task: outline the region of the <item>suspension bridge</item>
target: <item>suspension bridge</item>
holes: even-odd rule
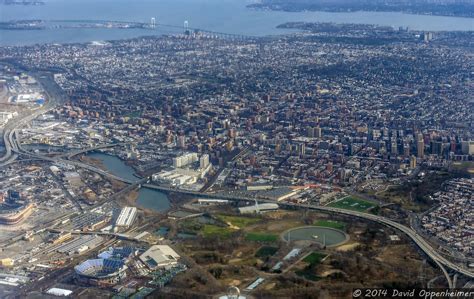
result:
[[[235,40],[248,40],[258,38],[254,36],[214,31],[194,27],[190,27],[188,21],[184,21],[182,26],[160,23],[155,18],[151,18],[149,23],[144,22],[130,21],[104,20],[50,20],[51,23],[74,23],[74,27],[82,26],[80,24],[90,24],[111,25],[121,29],[136,28],[153,31],[153,30],[168,29],[176,30],[177,33],[181,31],[183,35],[194,35],[198,34],[205,37]],[[88,29],[92,27],[84,27]]]

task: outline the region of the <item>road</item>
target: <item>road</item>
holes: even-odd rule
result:
[[[3,139],[5,147],[5,151],[0,158],[0,168],[10,164],[18,158],[18,153],[19,149],[18,145],[15,141],[16,130],[28,123],[37,117],[54,109],[60,102],[64,101],[65,98],[62,92],[53,80],[44,73],[31,73],[32,75],[43,88],[49,101],[43,106],[27,112],[24,112],[8,122],[5,126],[3,132]]]
[[[330,207],[324,206],[311,205],[283,202],[279,202],[279,206],[294,208],[300,208],[316,210],[361,218],[379,223],[397,229],[406,235],[429,257],[443,269],[443,266],[460,273],[470,278],[474,278],[474,273],[455,264],[441,255],[414,230],[404,225],[384,217],[366,213]],[[208,198],[216,198],[232,200],[247,201],[254,202],[255,198],[244,197],[231,195],[219,194],[210,194],[191,191],[180,190],[172,188],[159,186],[150,184],[146,184],[145,187],[162,191],[169,191],[183,193],[198,196],[204,196]],[[263,199],[257,198],[258,202],[275,203],[273,200]]]
[[[474,279],[474,273],[466,269],[460,267],[447,259],[441,255],[419,235],[413,229],[391,220],[380,216],[359,212],[330,207],[290,203],[280,203],[280,206],[285,206],[293,208],[303,208],[353,216],[369,220],[388,226],[395,228],[402,232],[406,235],[411,238],[414,243],[442,269],[451,287],[452,283],[447,272],[443,266]],[[57,163],[63,163],[86,169],[98,173],[107,177],[121,181],[136,186],[137,182],[125,179],[112,174],[96,167],[76,161],[66,160],[55,157],[56,158],[47,157],[24,151],[19,148],[18,152],[31,158],[36,158]],[[262,202],[274,203],[274,201],[265,199],[244,197],[231,195],[219,194],[211,194],[193,191],[179,190],[179,189],[149,184],[144,184],[145,187],[162,191],[183,193],[198,196],[202,196],[233,200],[246,201],[254,201],[257,199]],[[16,140],[12,138],[13,144],[16,144]]]
[[[388,226],[395,228],[411,238],[414,243],[441,268],[447,277],[449,276],[443,266],[453,270],[474,279],[474,273],[455,264],[441,255],[414,230],[406,226],[381,216],[360,212],[324,206],[309,205],[283,202],[278,205],[294,208],[300,208],[316,210],[352,216],[369,220]],[[151,184],[145,184],[142,186],[149,188],[169,192],[175,192],[198,196],[203,196],[215,198],[244,201],[250,201],[254,202],[256,198],[243,197],[239,196],[220,194],[214,194],[183,190]],[[90,170],[103,175],[129,184],[135,185],[138,183],[114,175],[100,169],[81,162],[45,157],[39,155],[27,153],[36,158],[42,158],[56,163],[60,162],[69,164]],[[259,202],[275,203],[271,200],[257,198]]]
[[[8,123],[8,127],[4,132],[4,137],[6,152],[4,156],[0,158],[0,166],[13,160],[20,154],[33,158],[41,159],[55,163],[63,163],[86,169],[117,180],[136,186],[138,182],[125,179],[93,166],[81,162],[68,160],[57,157],[48,157],[28,152],[22,149],[20,144],[16,141],[17,136],[15,130],[40,115],[47,112],[55,107],[64,98],[58,87],[51,79],[37,75],[38,82],[41,82],[46,91],[49,98],[48,104],[40,108],[27,116],[23,116]],[[406,235],[428,256],[442,269],[451,287],[452,283],[444,266],[468,277],[474,278],[474,273],[455,264],[441,255],[415,231],[408,227],[384,217],[365,213],[323,206],[289,203],[278,203],[285,207],[310,209],[356,217],[372,221],[395,228]],[[219,198],[224,199],[254,202],[257,199],[262,202],[267,202],[274,203],[274,201],[265,199],[244,197],[232,195],[218,194],[209,194],[200,192],[179,190],[175,188],[165,187],[149,184],[145,184],[146,187],[163,191],[169,191],[189,194],[193,195]]]

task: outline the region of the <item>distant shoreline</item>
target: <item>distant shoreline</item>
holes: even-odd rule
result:
[[[189,19],[191,27],[213,32],[259,37],[274,36],[286,34],[290,31],[277,27],[283,23],[292,22],[330,22],[340,24],[369,24],[394,27],[407,27],[411,30],[436,32],[445,31],[472,31],[472,18],[405,14],[400,12],[319,12],[314,11],[296,12],[275,11],[245,8],[249,1],[235,0],[226,0],[230,5],[222,5],[220,0],[162,0],[158,1],[136,0],[137,8],[131,15],[127,10],[128,0],[117,0],[114,10],[106,14],[95,13],[93,8],[97,6],[100,11],[108,9],[105,1],[90,1],[68,0],[70,10],[64,14],[57,13],[66,7],[64,0],[47,2],[45,7],[25,7],[3,6],[4,12],[0,18],[0,32],[2,36],[0,46],[19,46],[39,44],[65,44],[107,40],[119,40],[145,36],[171,35],[183,32],[183,20]],[[147,28],[151,16],[155,16],[158,24],[154,30]],[[181,3],[187,3],[190,13],[182,15]],[[149,11],[154,13],[144,14],[139,11]],[[198,12],[202,7],[206,7],[206,11]],[[159,26],[165,24],[171,27]],[[31,9],[32,13],[25,14]]]
[[[474,7],[465,4],[440,6],[432,6],[435,8],[446,9],[445,11],[441,10],[426,10],[419,6],[408,7],[398,6],[373,5],[335,6],[330,6],[315,4],[295,4],[290,2],[282,4],[279,0],[276,4],[274,0],[263,0],[263,3],[257,3],[246,5],[249,8],[275,11],[294,12],[315,11],[323,12],[340,13],[363,12],[395,12],[414,15],[429,16],[439,16],[452,17],[467,18],[471,19],[474,18]]]
[[[45,2],[40,0],[26,1],[21,1],[3,0],[5,1],[0,1],[0,5],[11,6],[23,5],[24,6],[32,6],[45,5]]]

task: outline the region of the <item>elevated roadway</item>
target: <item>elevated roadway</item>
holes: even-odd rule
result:
[[[15,130],[24,125],[38,116],[51,110],[63,97],[55,85],[51,82],[47,80],[41,82],[48,88],[45,88],[49,99],[48,104],[40,108],[28,115],[15,119],[8,123],[8,127],[4,130],[5,153],[0,159],[0,167],[15,160],[18,155],[24,155],[34,159],[39,159],[56,163],[62,163],[89,170],[107,177],[130,184],[134,188],[144,183],[147,179],[130,180],[115,175],[96,167],[77,161],[68,160],[57,157],[48,157],[36,154],[23,150],[16,138]],[[278,204],[283,207],[310,209],[356,217],[376,222],[396,229],[408,236],[417,246],[441,268],[447,279],[450,287],[454,285],[445,267],[470,278],[474,278],[474,273],[466,269],[461,267],[447,259],[439,253],[419,235],[413,229],[391,220],[380,216],[359,212],[324,206],[320,206],[282,202]],[[198,196],[205,196],[209,198],[217,198],[241,201],[257,201],[274,203],[274,201],[260,198],[237,196],[230,194],[211,194],[193,191],[189,191],[168,187],[149,184],[143,185],[148,188],[169,192],[174,192]]]
[[[70,159],[75,156],[98,150],[103,149],[110,148],[118,146],[124,145],[124,143],[110,143],[112,144],[107,144],[99,145],[94,147],[86,148],[68,153],[62,154],[57,157],[64,157],[68,159]]]
[[[283,202],[279,202],[278,204],[284,207],[315,210],[361,218],[379,223],[396,229],[408,236],[419,248],[439,266],[447,278],[451,288],[452,283],[445,267],[471,278],[474,278],[474,273],[467,269],[463,268],[452,262],[440,254],[414,230],[404,225],[384,217],[367,213],[360,212],[325,206],[321,206]],[[149,184],[145,184],[144,187],[164,191],[177,192],[197,196],[204,196],[208,198],[215,198],[231,200],[246,201],[253,202],[256,200],[267,203],[275,203],[275,201],[266,199],[257,198],[253,198],[222,194],[210,194],[192,191],[180,190],[173,188],[160,186]]]
[[[16,130],[20,128],[39,116],[48,112],[55,108],[59,103],[65,99],[64,96],[54,81],[43,74],[39,73],[31,73],[36,78],[38,83],[42,86],[48,100],[46,104],[41,107],[23,113],[11,120],[5,125],[3,132],[3,140],[5,147],[5,151],[1,157],[0,155],[0,168],[10,164],[18,158],[18,154],[19,148],[14,139],[15,139]]]
[[[439,266],[447,278],[450,287],[452,287],[452,282],[445,267],[474,279],[474,273],[467,269],[463,268],[452,262],[440,254],[418,234],[413,229],[384,217],[371,214],[331,207],[283,202],[277,203],[281,206],[292,208],[317,210],[326,212],[346,215],[360,218],[376,222],[388,226],[392,227],[400,231],[406,235],[429,257]],[[56,157],[48,157],[24,151],[16,145],[15,134],[12,134],[13,138],[12,143],[19,154],[25,155],[31,158],[39,159],[56,163],[62,163],[85,169],[102,175],[106,177],[120,181],[132,185],[131,188],[134,188],[143,184],[144,187],[166,192],[173,192],[197,196],[204,196],[208,198],[217,198],[238,201],[248,201],[253,202],[257,200],[261,202],[276,203],[272,200],[250,197],[246,197],[229,194],[219,194],[207,193],[178,189],[173,187],[150,184],[146,184],[147,178],[143,179],[131,180],[120,177],[101,169],[79,161],[67,160]]]

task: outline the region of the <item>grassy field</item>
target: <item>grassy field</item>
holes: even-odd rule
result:
[[[222,227],[214,225],[207,224],[205,225],[204,225],[200,232],[203,236],[204,237],[213,237],[228,238],[235,230],[226,227]]]
[[[368,209],[376,206],[376,204],[360,199],[353,197],[347,197],[347,198],[340,200],[339,201],[330,203],[328,206],[332,207],[345,209],[363,212],[367,211]]]
[[[277,252],[278,250],[278,248],[276,247],[266,246],[262,246],[255,254],[256,257],[260,258],[264,258],[270,256],[271,256]]]
[[[303,261],[313,266],[318,264],[328,255],[321,253],[317,252],[313,252],[307,256],[303,259]]]
[[[297,275],[305,278],[312,281],[316,281],[320,279],[321,278],[314,274],[309,271],[305,270],[297,270],[299,271],[295,271],[295,272]]]
[[[261,220],[259,218],[241,217],[237,216],[221,215],[217,215],[218,219],[224,222],[229,223],[240,228],[243,228],[257,223]]]
[[[313,252],[307,256],[303,259],[303,262],[307,263],[307,265],[304,269],[296,271],[294,272],[299,276],[301,276],[309,280],[316,281],[320,279],[315,273],[316,268],[327,255],[323,253],[317,252]]]
[[[266,242],[275,242],[278,238],[278,236],[273,234],[260,233],[256,233],[252,232],[246,234],[245,239],[249,241]]]
[[[327,227],[341,230],[345,230],[346,226],[346,223],[332,220],[318,220],[313,223],[313,224],[317,226]]]

